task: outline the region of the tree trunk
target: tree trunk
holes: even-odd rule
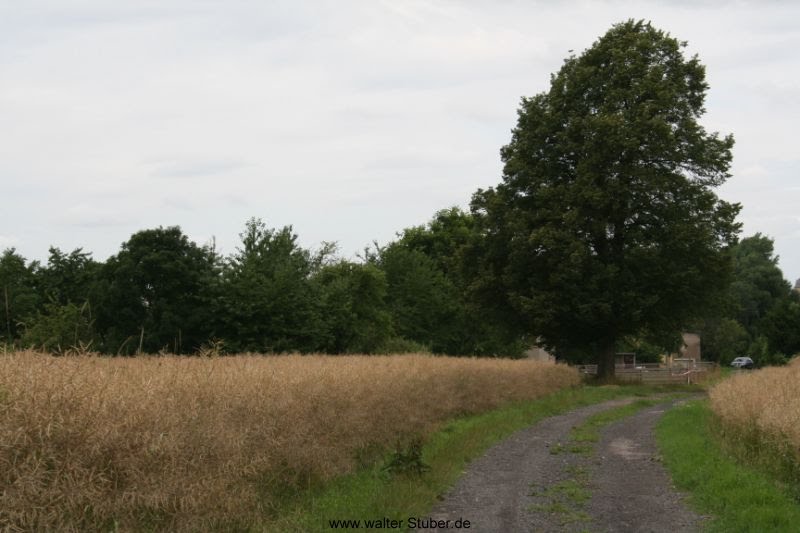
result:
[[[616,343],[612,341],[601,348],[598,355],[598,361],[597,378],[601,381],[607,381],[612,380],[615,376],[615,367]]]

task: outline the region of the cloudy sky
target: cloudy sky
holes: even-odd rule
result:
[[[11,246],[30,259],[44,259],[51,244],[67,250],[82,246],[103,260],[136,230],[176,224],[201,245],[214,237],[223,254],[234,251],[246,218],[258,215],[272,228],[292,224],[304,246],[315,247],[322,241],[337,241],[344,256],[350,256],[372,241],[387,242],[402,228],[426,222],[436,210],[454,205],[466,206],[473,191],[497,183],[502,175],[498,149],[509,141],[520,97],[542,92],[570,49],[580,53],[613,24],[629,18],[649,20],[688,44],[706,66],[710,89],[703,123],[708,130],[735,135],[733,177],[717,192],[727,200],[741,202],[745,236],[759,231],[774,238],[785,277],[800,278],[800,168],[796,123],[800,115],[800,2],[675,1],[643,2],[428,1],[62,0],[0,0],[0,249]]]

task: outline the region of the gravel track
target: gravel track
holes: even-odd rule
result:
[[[430,514],[435,520],[469,520],[471,532],[629,532],[686,532],[699,530],[701,518],[687,509],[659,460],[653,430],[660,414],[677,402],[667,400],[607,426],[601,430],[601,437],[588,454],[570,451],[570,430],[594,414],[626,404],[633,400],[615,400],[586,407],[541,421],[490,448],[485,455],[471,463],[462,477]],[[420,531],[457,531],[443,528]]]

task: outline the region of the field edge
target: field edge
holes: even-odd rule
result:
[[[787,490],[777,479],[765,472],[752,467],[739,464],[725,452],[713,431],[713,415],[705,399],[677,406],[664,414],[656,427],[656,436],[663,461],[676,486],[687,494],[687,501],[696,510],[707,517],[704,526],[704,531],[719,532],[774,531],[796,531],[800,518],[800,507]]]

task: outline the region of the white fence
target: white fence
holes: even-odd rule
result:
[[[711,362],[700,362],[681,360],[668,366],[655,363],[631,365],[616,365],[615,370],[615,378],[622,382],[638,382],[657,385],[662,384],[685,383],[689,384],[704,380],[710,373],[718,367],[717,363]],[[597,365],[581,365],[577,367],[581,373],[597,375]]]

